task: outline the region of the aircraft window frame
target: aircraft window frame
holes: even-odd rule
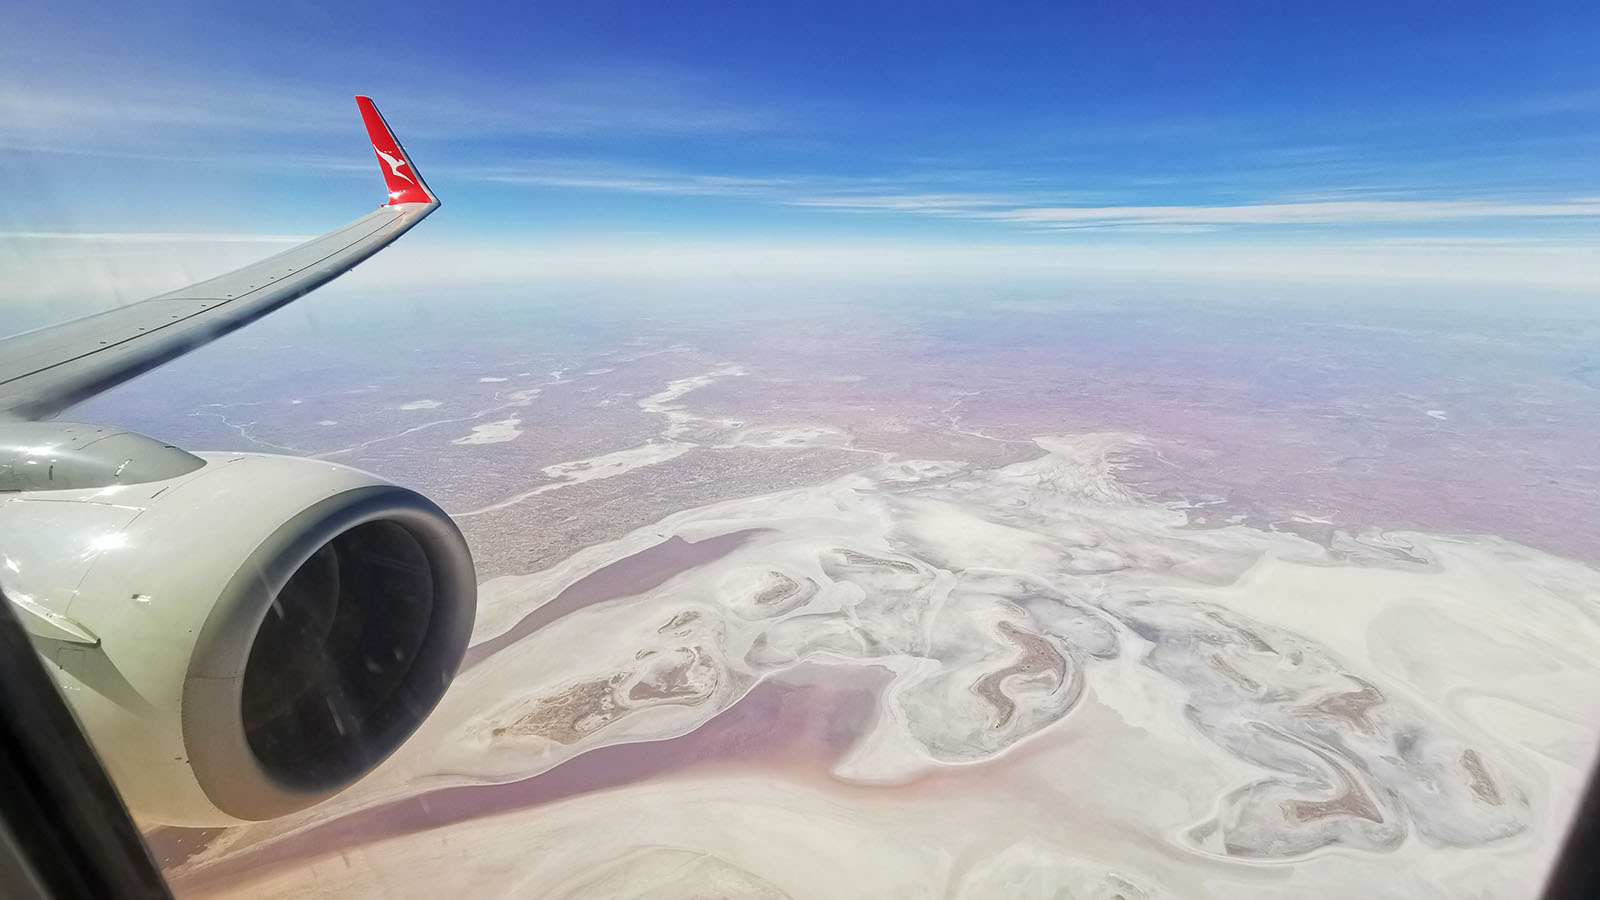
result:
[[[23,629],[9,600],[0,592],[0,896],[20,900],[171,900],[172,896],[131,816],[38,655],[40,650]]]

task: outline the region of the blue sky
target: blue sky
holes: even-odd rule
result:
[[[30,271],[38,246],[80,234],[146,235],[151,241],[318,233],[371,207],[382,192],[350,95],[373,94],[448,208],[428,224],[438,245],[549,246],[570,241],[899,247],[1167,248],[1189,254],[1272,245],[1571,249],[1600,241],[1600,3],[1308,3],[1255,3],[577,3],[439,4],[382,3],[26,4],[8,11],[0,75],[1,268]]]

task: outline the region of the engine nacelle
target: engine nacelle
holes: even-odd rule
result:
[[[131,483],[0,493],[0,579],[129,805],[141,819],[171,824],[208,825],[272,818],[310,806],[351,784],[388,756],[430,713],[453,677],[472,631],[477,583],[467,546],[448,516],[421,495],[347,466],[298,458],[252,454],[189,454],[151,441],[146,455],[182,454],[141,467],[163,477]]]

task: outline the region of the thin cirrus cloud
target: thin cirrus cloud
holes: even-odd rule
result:
[[[807,179],[788,176],[757,176],[687,173],[616,165],[594,160],[553,159],[521,162],[515,165],[440,167],[442,172],[464,179],[531,188],[705,197],[741,197],[761,199],[776,199],[803,188]]]
[[[1339,199],[1274,200],[1231,204],[1108,204],[1088,202],[1087,194],[1058,191],[1023,193],[964,188],[961,179],[944,173],[879,177],[808,174],[739,175],[689,172],[620,165],[585,159],[543,159],[493,166],[463,166],[450,170],[458,178],[532,188],[705,197],[735,197],[773,204],[854,213],[933,216],[1024,226],[1032,230],[1208,230],[1233,226],[1316,225],[1395,225],[1465,221],[1587,219],[1600,217],[1600,197],[1581,197],[1550,200],[1390,199],[1402,189],[1372,185],[1322,191]]]
[[[141,155],[154,145],[191,144],[197,136],[283,134],[345,136],[351,129],[347,92],[309,84],[193,77],[193,73],[143,74],[140,78],[108,83],[76,84],[69,79],[8,78],[0,88],[0,109],[9,124],[0,148]],[[403,111],[408,138],[469,139],[498,136],[526,136],[754,134],[779,127],[778,113],[712,98],[687,76],[670,71],[612,70],[544,80],[538,85],[517,90],[451,83],[445,77],[412,84],[385,84],[379,99],[390,113]],[[353,83],[367,90],[365,79]]]
[[[1421,200],[1344,200],[1217,205],[1017,206],[996,203],[993,198],[973,195],[913,195],[817,197],[788,201],[804,205],[846,210],[919,213],[983,219],[1047,228],[1135,226],[1139,225],[1194,226],[1417,223],[1512,218],[1586,218],[1600,216],[1600,199],[1585,198],[1548,202]]]
[[[1205,206],[1035,207],[990,212],[982,215],[1010,222],[1047,226],[1062,224],[1270,225],[1283,224],[1370,224],[1428,222],[1498,218],[1594,217],[1600,214],[1600,200],[1582,199],[1539,203],[1517,202],[1372,200],[1325,201]]]
[[[970,218],[990,218],[993,211],[1026,202],[1024,196],[999,193],[966,192],[942,189],[955,179],[945,175],[938,179],[939,187],[929,187],[933,180],[906,176],[854,176],[795,173],[762,175],[699,173],[614,164],[599,160],[571,159],[540,159],[495,166],[463,166],[440,169],[458,178],[520,187],[632,194],[653,194],[689,197],[739,198],[779,205],[820,208],[842,211],[964,216]]]

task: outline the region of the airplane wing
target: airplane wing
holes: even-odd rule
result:
[[[440,205],[369,98],[356,98],[389,190],[389,201],[377,210],[327,234],[234,272],[110,311],[0,340],[0,417],[43,419],[250,323],[343,274],[401,236]]]

